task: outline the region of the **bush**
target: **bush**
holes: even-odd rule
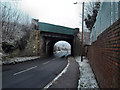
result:
[[[2,42],[2,48],[5,53],[9,53],[14,51],[13,50],[15,49],[15,46],[11,43],[6,42]]]

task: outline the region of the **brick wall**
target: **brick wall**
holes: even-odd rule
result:
[[[117,88],[119,87],[120,89],[120,19],[117,21],[112,25],[108,28],[102,33],[98,36],[97,40],[93,43],[91,44],[93,45],[89,46],[88,53],[88,58],[95,74],[98,82],[101,88]]]

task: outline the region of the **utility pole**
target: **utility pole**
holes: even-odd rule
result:
[[[81,63],[83,60],[83,39],[84,27],[84,3],[83,1],[82,10],[82,35],[81,48]]]

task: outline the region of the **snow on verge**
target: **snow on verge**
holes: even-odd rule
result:
[[[15,64],[16,62],[20,62],[29,61],[35,59],[40,58],[40,56],[34,56],[32,57],[18,57],[12,58],[9,60],[2,61],[3,64],[11,64],[11,63]]]
[[[83,58],[83,62],[81,62],[81,57],[77,57],[76,60],[78,63],[80,67],[79,66],[80,74],[80,78],[78,84],[78,90],[81,88],[99,88],[99,87],[96,80],[93,72],[89,64],[87,59]]]
[[[66,72],[70,64],[69,58],[68,60],[68,64],[67,65],[62,72],[55,77],[52,81],[45,86],[42,90],[46,90],[47,89],[57,80]]]

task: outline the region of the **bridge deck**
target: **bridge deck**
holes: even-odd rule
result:
[[[40,22],[39,23],[39,29],[40,31],[49,32],[57,33],[70,35],[74,35],[75,29],[61,26],[51,24]]]

